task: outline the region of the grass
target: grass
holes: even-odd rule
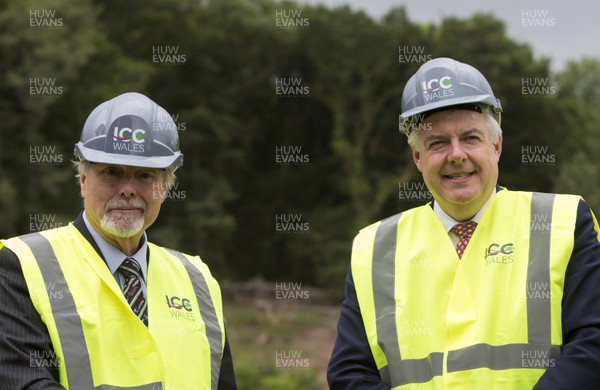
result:
[[[337,308],[317,305],[307,302],[288,302],[271,299],[255,299],[244,302],[237,302],[225,299],[224,307],[228,336],[232,352],[239,390],[259,390],[282,389],[317,390],[326,389],[325,368],[335,339],[335,322],[337,318]]]

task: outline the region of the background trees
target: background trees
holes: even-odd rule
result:
[[[572,62],[558,74],[551,73],[548,59],[538,58],[529,46],[509,38],[502,22],[489,14],[477,14],[467,19],[447,18],[437,25],[411,22],[403,8],[392,9],[380,21],[345,7],[333,9],[271,0],[82,0],[68,2],[57,0],[0,1],[0,238],[67,224],[82,210],[79,192],[70,164],[72,151],[88,113],[101,102],[127,91],[142,91],[170,112],[177,122],[185,160],[179,178],[149,234],[152,241],[201,256],[227,291],[231,279],[248,288],[225,296],[228,328],[240,389],[313,389],[325,386],[323,373],[332,347],[338,308],[322,307],[315,285],[328,290],[336,299],[342,296],[353,237],[362,226],[428,201],[428,197],[403,136],[398,131],[401,94],[407,79],[429,58],[448,56],[474,65],[485,74],[503,105],[504,148],[500,163],[500,184],[514,189],[582,193],[596,211],[600,205],[600,156],[596,151],[600,141],[600,61],[590,58]],[[292,373],[278,369],[275,356],[290,350],[308,360],[310,368]],[[277,285],[302,286],[311,302],[278,301]],[[253,296],[250,291],[262,291],[267,297]],[[269,282],[252,281],[256,276]]]
[[[399,60],[401,50],[419,50],[422,57],[448,56],[473,64],[486,75],[503,104],[504,152],[501,161],[501,184],[516,189],[583,193],[594,207],[600,206],[596,147],[599,133],[600,63],[595,58],[574,62],[557,75],[550,72],[548,59],[537,59],[531,48],[508,37],[501,21],[484,13],[465,19],[447,18],[438,25],[412,23],[402,8],[393,9],[380,21],[345,7],[333,9],[266,0],[189,1],[185,0],[79,1],[75,4],[46,0],[33,2],[3,2],[0,11],[0,208],[0,236],[6,237],[36,230],[44,216],[55,224],[65,224],[81,210],[78,189],[68,162],[85,118],[98,103],[131,89],[145,93],[171,112],[179,124],[185,163],[179,173],[178,196],[168,200],[151,234],[153,241],[201,255],[220,279],[245,280],[258,275],[269,280],[293,280],[329,288],[340,294],[353,236],[362,226],[420,203],[398,197],[400,183],[420,183],[404,138],[397,132],[402,88],[423,60]],[[61,94],[31,94],[36,79],[61,86]],[[296,218],[307,228],[301,231],[280,231],[276,226],[277,218]],[[554,88],[543,93],[524,93],[523,85],[540,79]],[[524,154],[553,155],[553,163],[524,163]],[[176,63],[156,61],[156,50],[177,51]],[[303,159],[304,163],[281,164],[282,147]],[[31,27],[32,20],[63,20],[56,28]],[[292,82],[301,87],[301,94],[282,93],[278,86]],[[61,161],[35,163],[35,155],[61,155]]]

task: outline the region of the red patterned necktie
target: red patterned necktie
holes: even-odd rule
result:
[[[459,239],[456,246],[456,251],[460,259],[461,258],[470,239],[474,231],[477,226],[477,223],[471,221],[467,223],[459,223],[452,227],[451,231],[458,235]]]
[[[124,277],[123,293],[133,312],[142,320],[145,325],[147,325],[147,305],[142,288],[141,275],[141,268],[138,262],[132,258],[126,258],[122,263],[118,270]]]

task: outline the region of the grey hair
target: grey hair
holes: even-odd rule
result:
[[[82,175],[87,175],[89,168],[92,163],[86,160],[72,160],[73,167],[76,172],[75,177],[79,180]],[[169,167],[163,170],[165,174],[164,173],[163,183],[165,184],[166,188],[171,189],[175,183],[177,179],[175,172],[178,167]]]
[[[500,126],[499,119],[500,119],[499,114],[494,112],[492,107],[485,105],[481,105],[483,115],[486,115],[487,122],[487,126],[489,133],[490,138],[493,144],[497,145],[502,135],[502,130]],[[417,143],[418,138],[417,134],[425,131],[423,130],[414,130],[409,133],[408,138],[408,142],[409,146],[413,149],[418,150]],[[473,119],[477,113],[475,111],[472,113]]]

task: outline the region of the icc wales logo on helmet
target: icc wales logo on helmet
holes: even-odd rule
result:
[[[443,98],[450,97],[454,95],[454,91],[452,88],[452,78],[449,76],[444,76],[440,78],[433,78],[427,81],[423,81],[421,85],[423,94],[426,101]]]
[[[148,131],[149,127],[144,120],[135,116],[127,115],[118,118],[112,123],[110,127],[112,134],[112,147],[115,152],[127,154],[142,154],[146,152],[146,141],[149,134]]]
[[[144,144],[146,136],[146,131],[142,129],[136,129],[134,130],[126,127],[119,129],[119,127],[115,125],[113,136],[113,145],[115,150],[131,152],[144,153]]]

